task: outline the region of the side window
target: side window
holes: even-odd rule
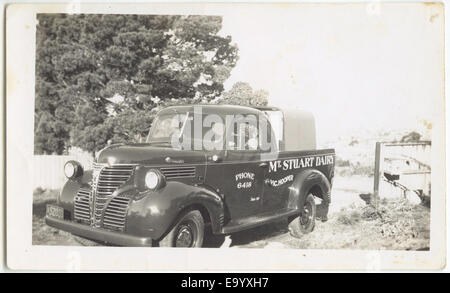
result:
[[[255,150],[259,149],[259,145],[258,130],[257,126],[245,123],[246,130],[245,143],[244,145],[245,149],[251,150]]]
[[[258,129],[256,125],[244,121],[236,123],[231,131],[232,131],[231,141],[227,144],[229,150],[237,150],[241,151],[250,150],[258,150],[259,146]]]
[[[269,110],[270,111],[265,111],[265,112],[272,127],[275,136],[276,144],[279,148],[284,140],[283,134],[284,124],[284,117],[283,112],[279,111],[275,111]]]
[[[260,127],[259,131],[260,135],[259,140],[259,149],[263,152],[274,152],[278,151],[279,147],[278,146],[279,141],[277,140],[276,133],[271,122],[267,119],[261,117],[259,127]]]

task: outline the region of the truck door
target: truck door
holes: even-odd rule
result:
[[[265,178],[264,191],[262,202],[262,206],[261,211],[267,213],[277,213],[287,209],[288,207],[289,192],[290,192],[289,188],[292,184],[296,173],[293,171],[287,170],[283,170],[284,154],[283,154],[276,159],[268,162],[269,166],[264,174]]]
[[[234,129],[235,133],[233,141],[228,141],[226,146],[227,150],[220,155],[220,161],[216,162],[210,159],[208,160],[207,167],[206,183],[217,190],[224,196],[225,201],[231,220],[237,224],[243,219],[259,214],[261,210],[262,197],[264,185],[264,174],[266,171],[265,165],[261,165],[261,154],[254,142],[255,135],[257,135],[257,129],[247,124],[237,124]]]

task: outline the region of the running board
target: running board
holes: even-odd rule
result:
[[[285,209],[283,210],[279,210],[275,212],[265,213],[243,219],[240,219],[236,221],[232,221],[222,228],[220,234],[228,234],[248,229],[269,223],[274,222],[280,219],[300,214],[297,209]]]

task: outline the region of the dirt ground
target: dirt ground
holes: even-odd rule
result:
[[[387,196],[383,198],[377,211],[367,204],[361,199],[360,194],[369,194],[373,181],[370,177],[360,176],[352,176],[350,177],[336,177],[334,182],[328,222],[316,221],[315,230],[299,239],[291,237],[288,230],[286,221],[277,222],[234,234],[227,238],[206,234],[204,246],[208,247],[253,248],[285,248],[308,249],[363,249],[386,250],[429,250],[430,214],[429,208],[422,205],[413,204],[399,197],[391,197]],[[34,193],[33,212],[33,245],[60,245],[78,246],[83,245],[96,246],[102,245],[91,241],[85,241],[66,232],[49,227],[44,223],[45,209],[46,204],[55,202],[58,191],[46,190]]]

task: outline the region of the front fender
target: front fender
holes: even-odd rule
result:
[[[324,199],[329,201],[330,191],[331,193],[331,187],[330,183],[323,173],[317,170],[313,169],[307,169],[296,175],[290,189],[289,198],[289,208],[300,209],[304,204],[307,196],[312,189],[316,187],[316,186],[320,188],[321,193]]]
[[[167,183],[165,187],[157,191],[151,191],[145,192],[142,199],[132,202],[128,210],[127,217],[126,232],[138,236],[149,236],[153,239],[158,240],[170,231],[181,212],[191,207],[204,208],[208,213],[212,226],[213,232],[219,232],[222,225],[224,209],[222,199],[216,193],[204,187],[174,181]]]
[[[77,194],[78,190],[82,187],[90,189],[90,181],[92,178],[92,170],[87,170],[89,171],[84,171],[82,176],[73,180],[67,180],[63,187],[57,200],[58,204],[66,210],[70,211],[71,215],[73,215],[74,199]]]

